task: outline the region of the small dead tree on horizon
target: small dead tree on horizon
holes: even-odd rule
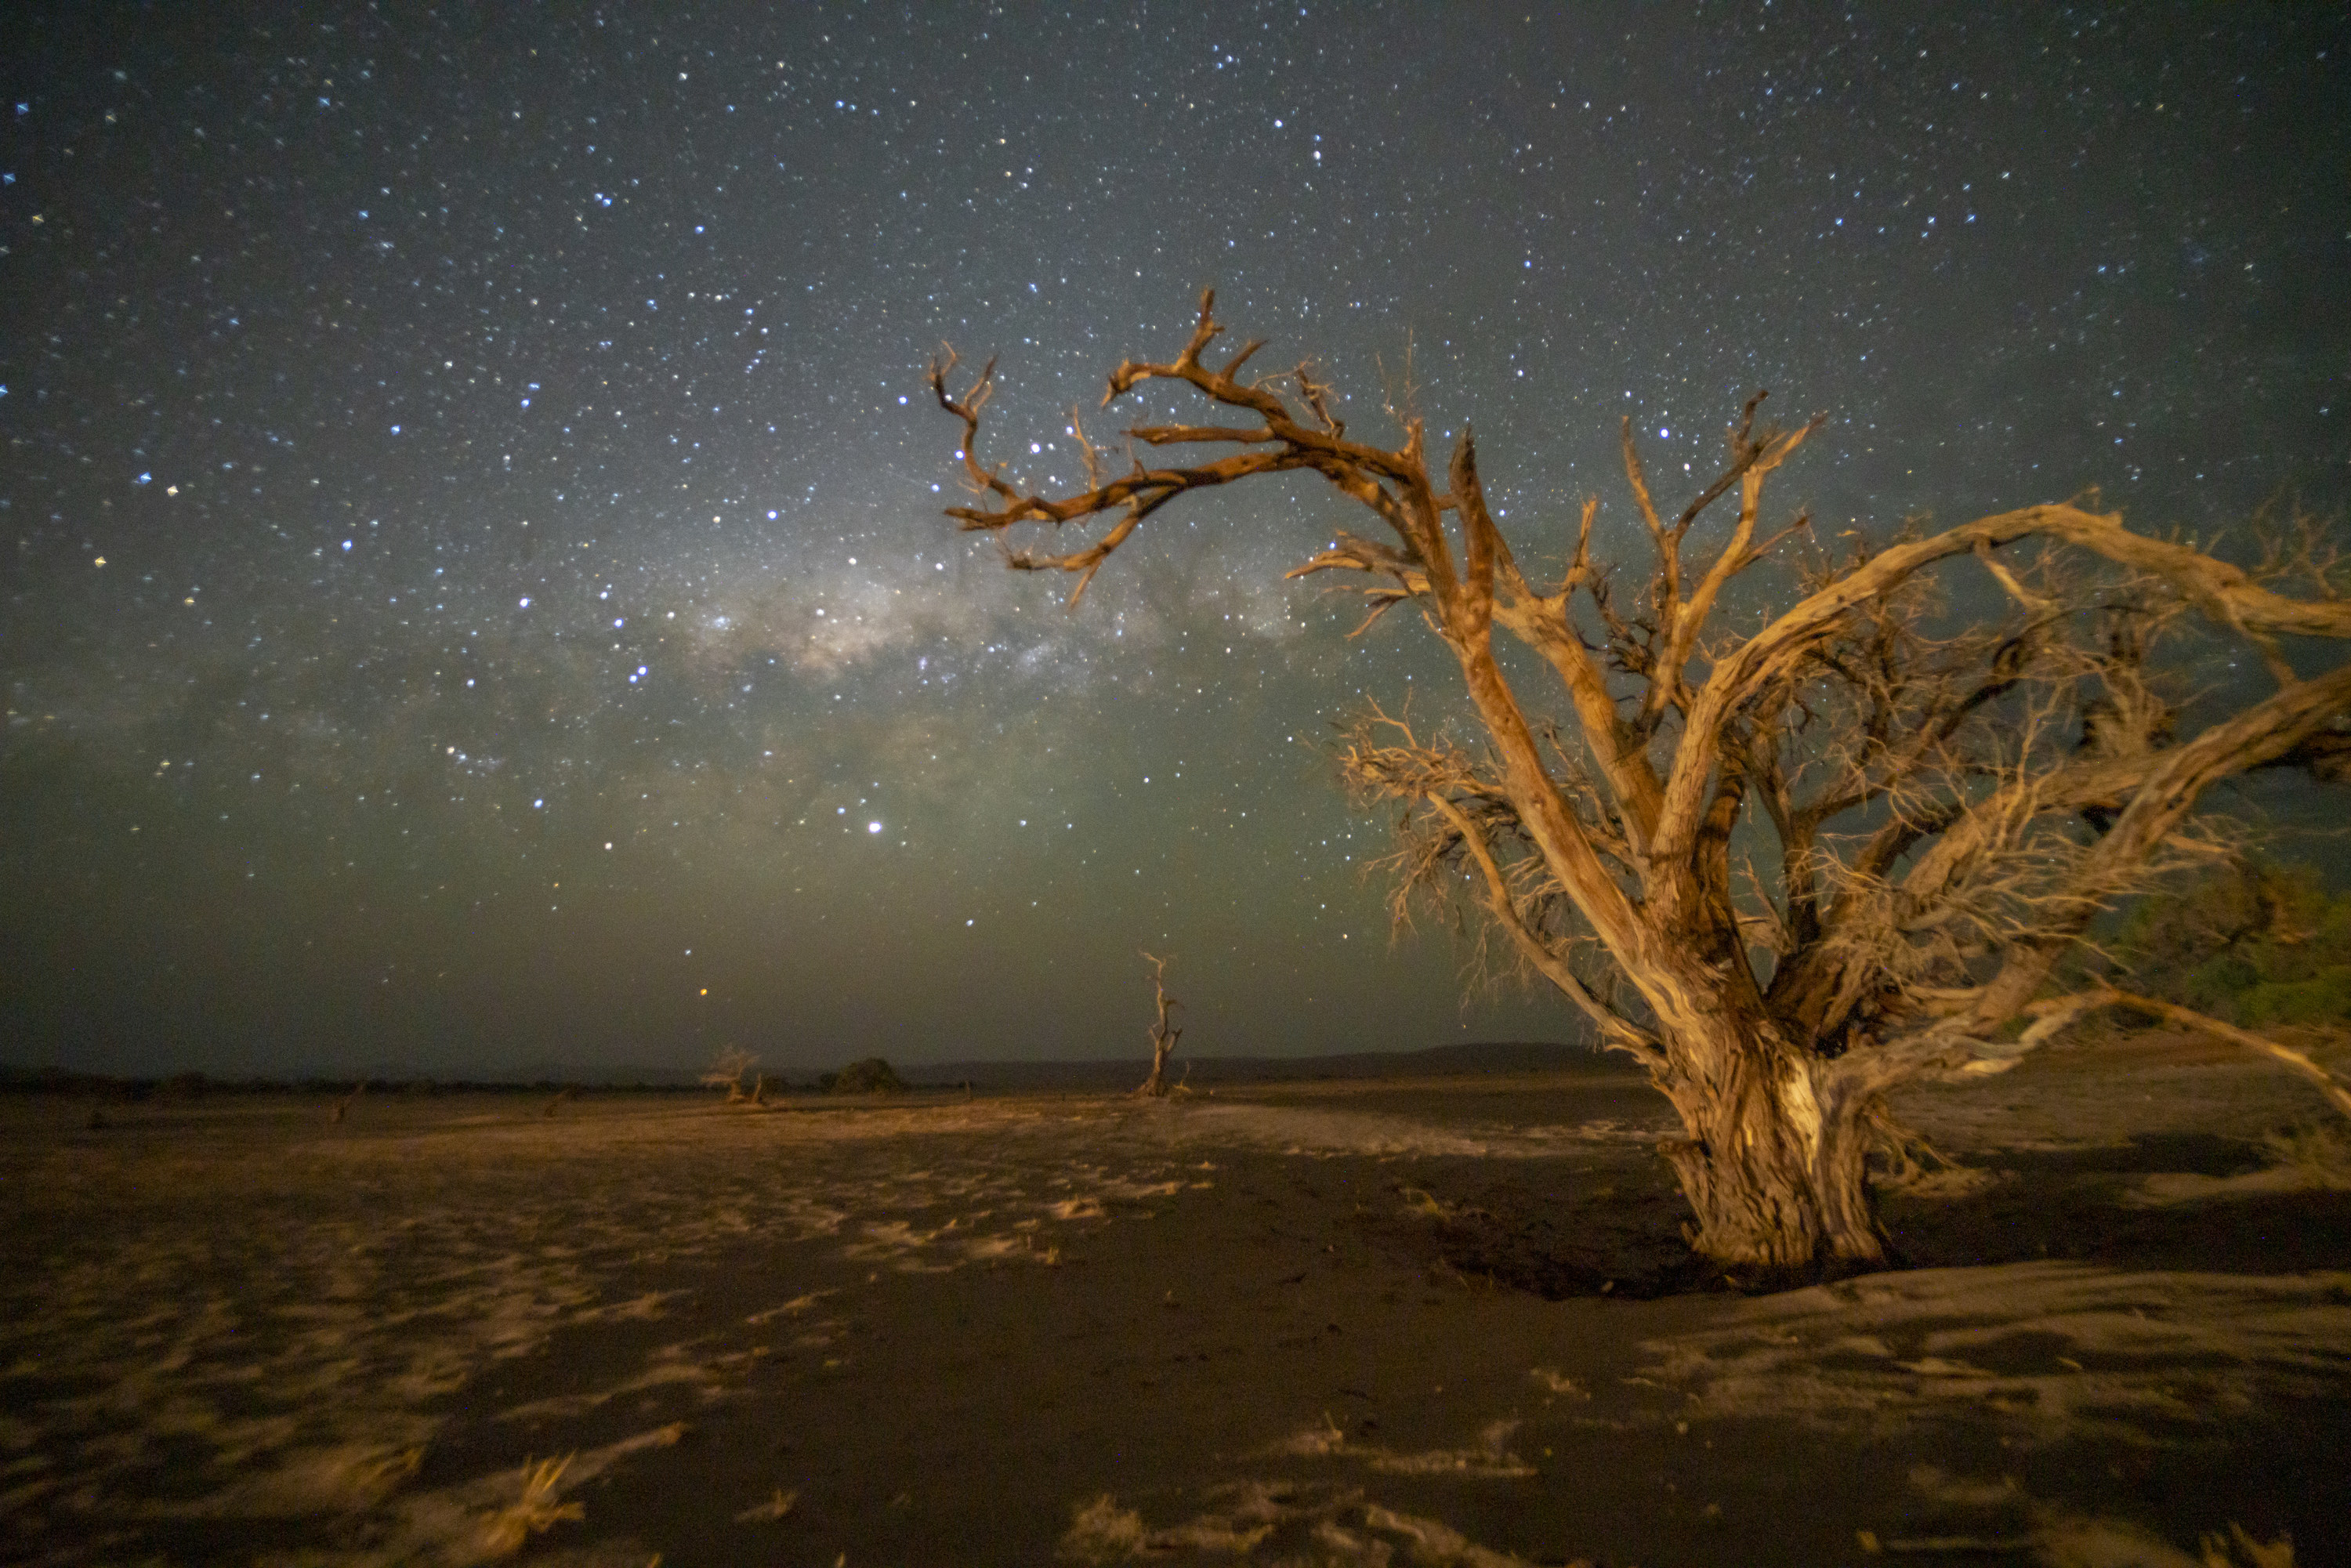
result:
[[[726,1103],[748,1103],[764,1105],[764,1074],[760,1075],[753,1090],[747,1093],[740,1080],[757,1066],[758,1057],[742,1047],[731,1046],[722,1050],[708,1069],[700,1075],[699,1082],[706,1086],[727,1090]]]
[[[1352,726],[1338,759],[1356,795],[1399,810],[1398,910],[1416,891],[1468,898],[1505,953],[1573,1004],[1607,1048],[1635,1059],[1678,1113],[1684,1134],[1663,1146],[1695,1216],[1693,1248],[1724,1266],[1762,1272],[1882,1262],[1865,1158],[1889,1134],[1885,1095],[1908,1080],[1996,1074],[2095,1009],[2145,1004],[2102,979],[2069,980],[2058,963],[2112,902],[2210,859],[2227,835],[2195,809],[2212,785],[2258,768],[2300,768],[2331,782],[2350,774],[2351,616],[2317,531],[2252,572],[2074,503],[2029,506],[1946,528],[1811,542],[1803,515],[1768,529],[1763,488],[1820,425],[1759,426],[1760,392],[1728,429],[1724,465],[1674,515],[1658,510],[1627,419],[1621,433],[1623,469],[1653,564],[1630,591],[1593,553],[1594,497],[1559,538],[1556,578],[1525,569],[1489,511],[1466,425],[1442,474],[1431,470],[1422,420],[1405,407],[1396,448],[1351,439],[1333,391],[1311,367],[1244,376],[1260,341],[1213,367],[1203,357],[1220,332],[1209,292],[1176,361],[1119,364],[1103,402],[1158,382],[1192,388],[1228,423],[1140,424],[1126,433],[1136,448],[1208,447],[1211,458],[1114,474],[1073,414],[1089,487],[1056,497],[1025,491],[978,453],[994,364],[956,393],[952,349],[928,373],[939,406],[960,421],[972,504],[947,508],[967,531],[1109,522],[1081,549],[1005,549],[1012,569],[1071,573],[1073,608],[1102,563],[1160,508],[1191,492],[1290,473],[1317,476],[1383,524],[1387,540],[1343,532],[1289,574],[1355,573],[1371,614],[1409,603],[1456,659],[1478,729],[1475,746],[1373,708]],[[2196,726],[2159,656],[2201,637],[2247,655],[2273,689],[2198,700]],[[1761,562],[1792,557],[1796,567],[1777,613],[1721,615],[1725,590]],[[1498,631],[1524,648],[1552,700],[1532,707],[1506,674]],[[1955,589],[2005,607],[1969,623],[1947,609]]]
[[[1157,1016],[1150,1032],[1153,1048],[1153,1061],[1149,1078],[1135,1091],[1138,1094],[1156,1098],[1165,1097],[1171,1092],[1164,1072],[1184,1030],[1171,1027],[1171,1012],[1182,1004],[1168,992],[1164,982],[1167,960],[1144,952],[1141,955],[1154,967],[1153,979]]]

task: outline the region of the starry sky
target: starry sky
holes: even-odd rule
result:
[[[1003,367],[985,442],[1024,485],[1071,487],[1082,473],[1062,428],[1122,357],[1174,358],[1208,284],[1234,333],[1322,364],[1364,435],[1405,363],[1437,442],[1474,420],[1489,494],[1525,557],[1562,551],[1580,497],[1601,495],[1601,554],[1640,566],[1614,442],[1630,414],[1663,490],[1698,484],[1746,392],[1829,422],[1774,486],[1834,535],[2100,491],[2141,527],[2210,534],[2285,496],[2339,509],[2351,455],[2351,29],[2340,6],[1177,5],[357,5],[45,7],[18,9],[0,71],[0,1060],[124,1072],[496,1071],[698,1065],[732,1042],[795,1076],[877,1051],[899,1061],[1145,1054],[1151,989],[1139,948],[1171,956],[1187,1051],[1296,1054],[1577,1035],[1558,1004],[1506,991],[1463,997],[1463,947],[1440,919],[1393,946],[1376,880],[1384,824],[1351,813],[1326,754],[1333,721],[1371,697],[1438,723],[1453,710],[1442,649],[1405,615],[1352,643],[1353,604],[1280,573],[1353,519],[1306,477],[1162,512],[1067,613],[1059,580],[1015,575],[946,520],[958,433],[921,382],[941,340]]]

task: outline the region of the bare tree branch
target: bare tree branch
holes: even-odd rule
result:
[[[2187,1008],[2154,998],[2108,988],[2094,994],[2097,1005],[2133,1010],[2278,1060],[2313,1082],[2338,1111],[2351,1118],[2351,1089],[2305,1052]]]
[[[1439,793],[1426,796],[1431,806],[1455,826],[1465,849],[1486,879],[1489,906],[1496,920],[1515,943],[1528,962],[1549,980],[1593,1023],[1605,1047],[1622,1051],[1662,1071],[1668,1062],[1654,1036],[1629,1022],[1600,1000],[1578,978],[1561,954],[1536,937],[1520,917],[1507,878],[1493,857],[1480,831],[1454,802]]]

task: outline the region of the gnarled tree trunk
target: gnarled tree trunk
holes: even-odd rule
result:
[[[1680,1068],[1662,1088],[1677,1111],[1687,1135],[1661,1145],[1696,1218],[1686,1234],[1695,1251],[1728,1269],[1773,1274],[1875,1265],[1886,1255],[1868,1194],[1865,1164],[1873,1141],[1866,1095],[1845,1092],[1833,1063],[1806,1060],[1767,1040],[1727,1027],[1702,1036],[1668,1037],[1664,1044]]]

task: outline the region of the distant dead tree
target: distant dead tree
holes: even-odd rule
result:
[[[1166,1063],[1175,1051],[1184,1030],[1171,1027],[1171,1011],[1182,1004],[1166,990],[1164,981],[1167,960],[1144,952],[1141,955],[1154,967],[1153,981],[1155,994],[1156,1019],[1151,1030],[1153,1061],[1149,1078],[1135,1091],[1138,1094],[1155,1098],[1165,1097],[1171,1091],[1165,1075]]]
[[[1458,662],[1478,745],[1373,707],[1347,730],[1338,758],[1354,792],[1398,810],[1397,913],[1417,891],[1468,902],[1504,958],[1558,988],[1611,1049],[1635,1059],[1677,1110],[1685,1134],[1663,1146],[1695,1216],[1692,1246],[1723,1266],[1756,1274],[1881,1261],[1865,1159],[1894,1136],[1884,1097],[1906,1080],[1996,1074],[2093,1010],[2138,1002],[2100,979],[2064,984],[2057,963],[2111,902],[2211,857],[2225,830],[2194,810],[2213,784],[2260,768],[2301,768],[2333,782],[2351,772],[2351,665],[2338,653],[2351,622],[2323,535],[2305,526],[2252,572],[2075,504],[2034,505],[1947,528],[1811,541],[1803,515],[1767,531],[1763,486],[1820,425],[1758,426],[1759,392],[1729,429],[1724,464],[1675,515],[1661,514],[1626,420],[1622,464],[1653,562],[1629,591],[1593,553],[1596,497],[1561,539],[1558,577],[1529,576],[1490,513],[1466,425],[1442,476],[1431,472],[1423,423],[1406,401],[1395,449],[1351,439],[1333,391],[1311,366],[1243,377],[1258,341],[1214,368],[1203,358],[1220,333],[1210,293],[1175,361],[1120,363],[1103,402],[1162,382],[1201,394],[1225,422],[1136,425],[1128,449],[1207,448],[1199,463],[1113,472],[1072,413],[1089,486],[1056,498],[1025,490],[979,454],[994,364],[956,394],[951,349],[928,373],[939,406],[960,421],[971,504],[947,508],[964,528],[997,535],[1013,569],[1072,573],[1072,606],[1104,561],[1160,508],[1191,492],[1285,474],[1316,475],[1383,524],[1388,542],[1343,532],[1289,574],[1357,573],[1373,619],[1408,602]],[[2268,672],[2265,694],[2209,675],[2189,727],[2178,674],[2202,638]],[[1722,612],[1725,591],[1761,561],[1793,558],[1778,613]],[[1081,549],[1013,548],[1010,529],[1109,522]],[[1552,701],[1531,707],[1506,674],[1498,630],[1524,648]],[[1947,604],[1993,603],[1972,622]]]
[[[764,1075],[750,1092],[746,1092],[740,1080],[757,1066],[758,1057],[743,1048],[730,1046],[721,1051],[699,1080],[703,1085],[727,1090],[727,1103],[764,1102]]]

